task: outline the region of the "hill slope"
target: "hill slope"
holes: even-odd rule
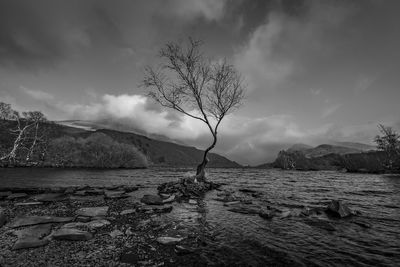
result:
[[[136,146],[148,159],[152,163],[156,165],[181,166],[197,166],[202,160],[203,153],[204,152],[194,147],[190,147],[174,143],[152,139],[145,136],[129,132],[123,132],[106,129],[88,130],[80,128],[75,128],[70,126],[60,125],[56,124],[57,130],[54,137],[60,137],[64,135],[79,137],[86,137],[94,133],[99,132],[103,133],[111,137],[115,140],[121,143],[132,144]],[[210,153],[209,156],[210,161],[208,167],[242,167],[237,163],[232,161],[220,155],[214,153]]]
[[[50,140],[66,136],[73,137],[77,139],[82,138],[87,138],[97,133],[102,133],[110,137],[117,142],[122,144],[133,145],[141,152],[145,155],[150,164],[154,165],[173,166],[196,166],[202,161],[203,151],[199,149],[165,141],[155,140],[139,134],[128,132],[123,132],[106,129],[95,129],[83,127],[75,127],[57,124],[58,123],[46,123],[43,126]],[[14,127],[15,122],[9,121],[3,121],[0,128],[0,147],[6,147],[11,146],[14,138],[8,130]],[[210,160],[208,167],[222,167],[226,168],[235,167],[241,167],[241,165],[222,156],[214,153],[209,153],[208,157]]]

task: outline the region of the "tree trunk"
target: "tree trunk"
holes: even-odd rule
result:
[[[207,157],[209,151],[215,147],[217,141],[217,137],[216,134],[213,134],[213,142],[204,152],[203,159],[202,163],[197,166],[197,169],[195,178],[195,182],[204,182],[206,179],[205,174],[205,170],[206,166],[209,161],[209,160]]]

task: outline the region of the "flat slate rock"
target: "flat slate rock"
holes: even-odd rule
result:
[[[37,201],[44,202],[51,202],[64,201],[68,199],[66,195],[63,193],[45,193],[47,194],[42,194],[35,196],[34,195],[34,199]]]
[[[74,222],[68,223],[62,226],[61,228],[73,228],[86,227],[91,229],[95,229],[103,227],[111,224],[108,220],[102,219],[98,219],[100,220],[95,220],[88,222]]]
[[[19,240],[18,239],[14,245],[13,244],[12,250],[24,249],[29,248],[34,248],[44,246],[48,244],[49,243],[48,239],[41,239],[29,237]]]
[[[93,236],[91,233],[77,229],[71,228],[62,228],[58,230],[52,235],[54,239],[59,240],[82,241],[90,240]]]
[[[51,224],[40,224],[42,225],[38,225],[30,227],[20,230],[14,232],[14,234],[18,236],[18,239],[14,245],[12,249],[15,250],[27,248],[31,248],[43,246],[47,245],[49,241],[48,240],[47,238],[43,238],[50,234],[52,226]]]
[[[12,200],[22,198],[24,198],[28,196],[26,193],[14,193],[12,194],[7,196],[6,199],[8,200]]]
[[[76,211],[76,214],[80,216],[94,217],[99,216],[106,216],[108,212],[109,207],[107,206],[104,206],[100,207],[91,207],[81,208]]]
[[[105,192],[104,190],[105,197],[111,199],[113,199],[126,198],[130,196],[124,191],[114,191],[106,190]]]
[[[27,226],[40,224],[53,223],[60,223],[69,222],[73,221],[74,217],[66,217],[46,216],[25,216],[21,217],[18,217],[14,219],[10,226],[11,228],[15,228],[23,226]]]

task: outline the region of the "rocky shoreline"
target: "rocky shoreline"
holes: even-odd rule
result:
[[[163,215],[172,211],[173,207],[170,203],[177,200],[174,195],[145,195],[140,199],[136,196],[140,188],[134,186],[104,187],[86,187],[52,188],[0,188],[0,266],[132,266],[175,266],[202,265],[196,252],[201,242],[203,233],[199,232],[195,229],[184,228],[177,222],[165,219]],[[157,199],[156,203],[151,201]]]
[[[201,213],[202,194],[209,190],[217,190],[214,200],[222,203],[227,211],[248,216],[258,216],[265,220],[279,220],[292,217],[303,217],[304,223],[314,228],[318,228],[330,232],[336,231],[335,220],[352,217],[351,221],[363,228],[371,228],[370,223],[358,219],[359,212],[350,209],[346,204],[333,199],[326,207],[283,210],[276,206],[261,206],[258,201],[264,192],[243,187],[237,191],[223,190],[219,185],[208,182],[203,184],[196,184],[182,180],[159,185],[157,194],[149,194],[145,187],[135,186],[91,187],[87,186],[60,188],[0,188],[0,266],[160,266],[207,266],[211,264],[206,257],[202,257],[202,251],[215,236],[204,228],[183,223],[179,215],[176,220],[168,215],[176,209],[178,214],[182,204],[194,207]]]

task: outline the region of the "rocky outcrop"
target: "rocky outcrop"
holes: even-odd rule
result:
[[[353,215],[352,211],[348,207],[347,205],[343,203],[339,200],[332,200],[327,207],[327,209],[326,209],[328,213],[334,216],[341,218],[349,217],[349,216]]]
[[[181,197],[186,198],[203,196],[207,192],[211,190],[216,189],[220,187],[220,185],[212,182],[207,181],[201,182],[194,182],[189,177],[185,179],[181,179],[180,181],[163,183],[157,188],[159,193],[166,194],[173,194],[179,198]]]

